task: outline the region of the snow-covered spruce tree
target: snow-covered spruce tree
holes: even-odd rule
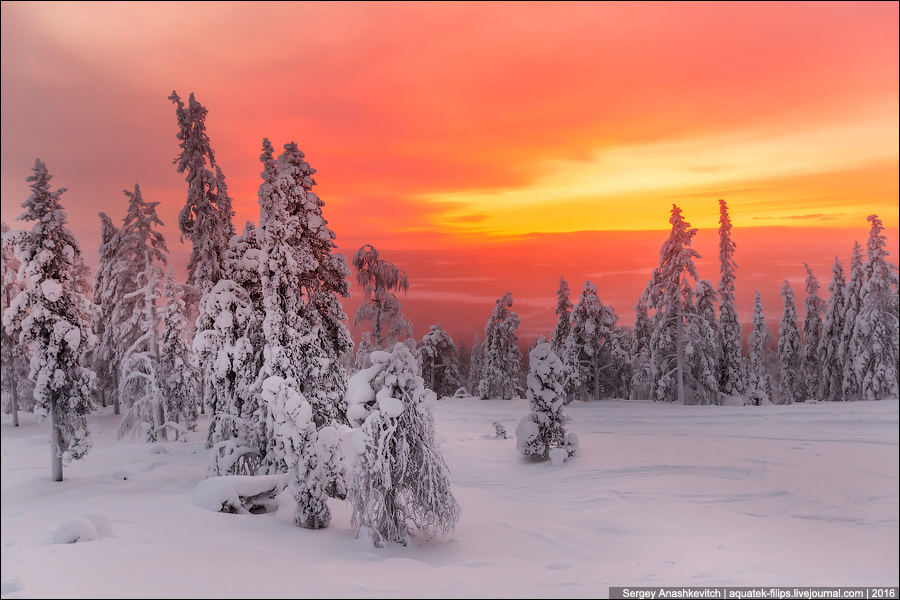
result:
[[[571,327],[570,321],[573,305],[569,298],[570,290],[568,282],[561,275],[557,295],[557,304],[554,314],[558,315],[557,323],[551,339],[553,350],[556,355],[564,360],[565,352],[565,345],[568,338]]]
[[[101,242],[99,248],[99,265],[94,279],[93,300],[95,304],[93,319],[93,329],[98,342],[91,354],[92,367],[96,374],[103,405],[107,406],[107,398],[113,401],[115,414],[121,414],[118,396],[118,382],[121,369],[121,338],[113,320],[116,312],[116,303],[120,301],[117,286],[123,276],[118,270],[126,270],[120,261],[118,229],[104,212],[100,212],[101,226]]]
[[[469,369],[469,376],[467,384],[467,388],[472,395],[478,394],[478,387],[483,374],[484,356],[484,346],[483,342],[479,340],[479,336],[476,332],[473,337]]]
[[[741,390],[740,384],[741,346],[741,327],[735,307],[735,271],[737,265],[733,258],[736,246],[731,237],[732,225],[725,200],[720,199],[719,242],[720,276],[718,287],[720,316],[717,337],[719,349],[718,370],[718,382],[721,393],[729,396],[738,394]]]
[[[33,174],[26,179],[31,185],[32,194],[22,205],[26,210],[17,220],[36,222],[31,231],[15,231],[4,234],[4,241],[13,245],[20,263],[19,281],[29,283],[13,300],[3,316],[3,325],[8,333],[20,332],[18,342],[32,345],[30,378],[34,381],[35,416],[39,421],[49,414],[51,418],[51,457],[52,477],[56,482],[63,479],[63,460],[79,459],[87,453],[90,447],[86,416],[92,407],[92,395],[95,388],[95,373],[85,366],[85,354],[95,342],[91,327],[92,302],[77,288],[78,267],[81,251],[78,241],[66,226],[67,218],[59,199],[65,188],[50,192],[50,176],[44,163],[36,159]]]
[[[372,366],[370,356],[375,349],[372,343],[372,335],[368,332],[363,332],[362,334],[360,343],[357,349],[355,363],[356,371],[364,370]]]
[[[401,313],[402,305],[394,293],[398,291],[406,292],[409,286],[407,274],[392,263],[379,258],[379,251],[367,243],[359,249],[353,258],[352,265],[356,272],[357,283],[363,289],[364,300],[354,317],[354,327],[363,322],[370,323],[375,339],[375,348],[379,350],[390,346],[400,340],[401,336],[412,337],[412,324],[406,316]]]
[[[823,332],[818,349],[818,358],[822,374],[820,397],[826,401],[838,401],[843,400],[842,380],[843,366],[839,360],[840,342],[845,316],[845,294],[846,284],[843,266],[836,255],[832,271],[832,278],[828,287],[830,294],[824,320]]]
[[[660,264],[653,272],[642,297],[650,309],[656,310],[651,319],[650,364],[652,383],[651,393],[654,399],[659,401],[693,403],[694,399],[681,396],[684,385],[679,383],[687,373],[684,361],[684,338],[689,325],[689,315],[694,313],[693,302],[693,289],[689,279],[697,280],[697,272],[693,259],[701,256],[689,246],[698,229],[691,229],[689,224],[682,217],[680,208],[673,204],[670,220],[672,227],[669,237],[660,249]]]
[[[160,355],[159,372],[165,411],[168,420],[180,425],[186,430],[193,431],[196,427],[196,417],[199,409],[200,391],[200,375],[195,358],[187,342],[189,326],[186,320],[186,311],[183,286],[176,281],[171,267],[167,275],[164,290],[166,301],[162,311],[162,332],[160,338]]]
[[[620,364],[627,361],[628,354],[622,346],[617,325],[618,316],[612,308],[603,304],[598,295],[596,285],[586,280],[578,300],[571,313],[571,328],[565,344],[565,351],[568,379],[576,396],[583,400],[591,399],[598,400],[602,397],[615,397],[618,390],[616,377],[620,369]]]
[[[304,173],[292,160],[293,144],[285,145],[285,152],[276,163],[271,144],[265,138],[261,158],[264,165],[263,180],[259,190],[261,251],[259,263],[265,319],[262,326],[265,339],[264,361],[259,375],[266,399],[266,430],[267,450],[263,467],[269,472],[285,472],[292,475],[290,490],[296,501],[295,522],[298,526],[317,529],[328,525],[331,517],[326,502],[328,489],[339,490],[334,482],[319,478],[340,471],[340,466],[325,463],[338,455],[332,452],[322,456],[312,456],[318,440],[317,425],[334,422],[337,416],[337,399],[303,394],[303,385],[320,375],[329,359],[321,340],[324,333],[318,312],[304,304],[303,292],[311,293],[313,286],[305,283],[319,264],[307,244],[302,244],[299,236],[307,214],[295,207],[295,203],[311,202],[298,178]]]
[[[468,389],[469,374],[471,363],[471,352],[463,339],[458,346],[458,350],[456,354],[456,360],[459,374],[458,381],[458,385],[467,389]]]
[[[28,354],[26,345],[19,343],[19,331],[15,330],[8,331],[0,326],[0,355],[0,372],[2,372],[2,386],[3,394],[7,401],[8,410],[12,416],[14,426],[19,426],[18,411],[24,407],[20,405],[19,397],[19,388]],[[0,295],[0,318],[11,304],[13,300],[22,289],[18,281],[18,271],[21,264],[16,257],[12,246],[4,241],[0,253],[0,266],[2,266],[2,295]],[[2,222],[2,235],[6,236],[10,229],[6,222]],[[25,402],[30,408],[31,402]]]
[[[118,235],[120,257],[129,270],[130,283],[134,290],[118,301],[128,301],[132,311],[126,321],[125,330],[137,332],[137,337],[123,353],[118,395],[127,408],[118,431],[119,438],[130,432],[139,432],[147,441],[155,441],[158,434],[167,439],[165,406],[160,369],[159,324],[157,301],[161,295],[164,276],[162,265],[166,264],[167,250],[163,234],[153,230],[154,226],[164,226],[155,211],[156,202],[145,202],[136,183],[134,192],[124,191],[129,200],[129,208]]]
[[[430,326],[430,331],[424,336],[418,349],[418,360],[426,386],[434,392],[438,397],[452,396],[460,384],[460,376],[456,356],[457,348],[449,334],[442,327],[441,323]]]
[[[767,367],[767,344],[771,335],[764,315],[760,293],[756,290],[752,323],[752,328],[748,340],[748,361],[746,389],[749,402],[754,405],[767,404],[771,402],[771,382]]]
[[[578,445],[578,437],[573,433],[566,434],[565,423],[569,421],[563,412],[565,397],[563,382],[567,370],[565,365],[553,350],[551,344],[542,336],[536,345],[529,353],[529,370],[526,393],[531,413],[522,418],[516,429],[517,450],[525,456],[540,460],[554,458],[554,464],[560,464],[564,458],[573,455]]]
[[[819,347],[821,342],[823,330],[822,314],[825,309],[825,301],[818,296],[820,284],[807,263],[803,262],[807,272],[806,288],[807,296],[804,303],[806,313],[802,326],[803,345],[801,360],[801,366],[805,388],[805,399],[815,400],[819,393],[822,383],[822,366],[819,360]]]
[[[871,225],[864,271],[865,279],[862,289],[862,306],[856,320],[850,346],[850,358],[859,386],[859,396],[861,400],[877,400],[887,397],[896,397],[900,388],[898,381],[898,350],[900,331],[898,319],[897,275],[896,268],[887,261],[886,238],[882,233],[884,227],[877,215],[870,215],[868,219]]]
[[[391,352],[376,351],[371,354],[373,366],[352,376],[348,391],[348,418],[355,429],[351,442],[356,453],[348,498],[353,511],[351,525],[367,531],[376,547],[383,547],[388,543],[408,544],[411,525],[427,538],[451,532],[460,516],[460,509],[450,490],[449,471],[437,449],[434,420],[426,401],[434,399],[434,393],[425,388],[413,355],[404,345],[397,343]]]
[[[649,399],[651,395],[650,342],[651,338],[651,328],[646,301],[640,300],[635,306],[635,324],[633,330],[631,352],[632,377],[630,399]]]
[[[794,293],[786,279],[781,289],[781,295],[783,302],[783,312],[779,330],[778,352],[780,367],[780,376],[779,393],[775,401],[779,404],[790,404],[804,399],[803,388],[803,380],[801,370],[801,357],[802,353],[800,333],[797,324],[798,319]]]
[[[719,404],[717,368],[719,353],[719,348],[714,325],[716,321],[715,312],[716,294],[712,283],[705,279],[697,282],[696,289],[696,310],[691,316],[687,329],[687,342],[684,348],[685,363],[689,366],[686,373],[690,375],[686,383],[691,392],[686,401],[696,404]]]
[[[838,362],[843,365],[841,389],[843,400],[857,400],[859,392],[859,383],[854,365],[855,361],[852,355],[852,340],[858,315],[862,311],[863,299],[863,286],[865,282],[865,275],[862,254],[862,248],[857,241],[852,250],[850,265],[850,275],[848,283],[845,289],[844,306],[844,322],[838,354]]]
[[[196,288],[198,296],[211,290],[222,276],[223,261],[228,242],[228,232],[233,230],[231,220],[231,202],[224,191],[223,206],[219,206],[218,192],[220,181],[225,181],[219,170],[220,177],[210,169],[217,169],[214,154],[206,131],[205,120],[208,112],[191,94],[186,107],[174,90],[169,98],[176,106],[176,115],[180,131],[176,136],[180,141],[181,155],[173,161],[177,166],[177,173],[187,173],[188,193],[186,204],[180,213],[178,220],[183,239],[188,238],[192,244],[192,251],[189,259],[187,284]]]
[[[482,374],[478,387],[478,393],[482,399],[494,398],[511,399],[517,392],[515,380],[521,364],[521,353],[515,332],[520,324],[520,320],[516,313],[510,310],[513,304],[511,292],[507,292],[498,300],[484,330],[485,335]]]

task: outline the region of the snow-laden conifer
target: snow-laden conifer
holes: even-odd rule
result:
[[[565,393],[563,383],[567,370],[565,365],[553,350],[551,345],[542,337],[529,353],[529,371],[527,379],[526,396],[529,402],[530,414],[522,418],[516,429],[517,450],[525,456],[540,460],[550,459],[554,451],[563,453],[561,458],[573,455],[578,445],[578,437],[573,433],[566,433],[565,428],[568,419],[563,412],[565,401]],[[555,465],[561,461],[554,460]]]
[[[460,509],[450,490],[449,471],[437,449],[434,420],[426,402],[434,399],[434,393],[425,388],[422,378],[416,375],[418,368],[415,357],[405,345],[397,343],[391,352],[376,351],[371,354],[373,366],[352,376],[348,390],[348,418],[355,429],[351,442],[356,454],[354,462],[348,499],[352,508],[352,525],[369,534],[377,548],[388,543],[408,544],[411,525],[427,538],[451,532],[460,515]]]
[[[652,393],[654,400],[692,403],[693,399],[680,397],[686,370],[684,359],[685,332],[689,326],[689,315],[693,313],[693,288],[689,279],[698,279],[694,258],[700,258],[700,254],[689,246],[697,232],[683,219],[680,208],[673,204],[670,220],[672,227],[669,237],[661,247],[659,267],[655,268],[642,297],[655,312],[651,319],[652,332],[650,346],[651,357]]]
[[[379,251],[367,243],[359,249],[353,258],[352,265],[356,272],[357,283],[363,290],[364,299],[354,317],[353,324],[368,323],[372,328],[376,349],[380,350],[390,347],[404,336],[411,337],[413,329],[411,321],[401,312],[402,305],[394,292],[407,292],[409,285],[407,273],[392,263],[379,258]]]
[[[81,251],[78,241],[66,226],[67,218],[59,199],[65,188],[50,192],[50,176],[44,163],[36,159],[33,174],[26,179],[31,185],[32,194],[22,205],[26,210],[18,219],[35,223],[31,231],[7,232],[3,240],[12,245],[20,262],[19,281],[27,284],[3,314],[3,325],[8,333],[19,332],[19,342],[32,345],[30,378],[34,381],[35,417],[40,421],[49,414],[51,418],[51,463],[53,480],[61,481],[63,477],[62,462],[83,457],[90,447],[86,416],[93,404],[92,395],[95,388],[95,373],[85,366],[85,354],[96,343],[91,328],[92,304],[78,288],[77,274]]]
[[[697,281],[696,290],[696,303],[690,302],[688,306],[696,306],[688,322],[686,343],[684,347],[684,359],[687,366],[686,372],[687,378],[685,383],[690,392],[686,397],[686,403],[697,404],[719,404],[719,395],[717,366],[720,351],[717,340],[715,327],[716,319],[715,312],[716,294],[712,284],[708,279]]]
[[[478,394],[478,387],[483,374],[484,358],[484,342],[480,341],[477,333],[475,332],[472,343],[467,388],[473,396]]]
[[[898,315],[897,276],[896,267],[887,262],[886,237],[881,233],[884,229],[882,222],[875,214],[867,217],[871,225],[864,269],[864,282],[862,288],[862,305],[856,319],[850,345],[849,359],[859,385],[859,399],[864,400],[877,400],[898,395],[898,374],[900,323]]]
[[[752,319],[752,327],[748,340],[747,378],[746,389],[748,399],[751,404],[757,405],[770,403],[772,394],[771,378],[768,372],[767,364],[768,344],[771,335],[764,315],[760,293],[755,291],[754,311]]]
[[[521,322],[517,314],[510,310],[513,304],[512,292],[506,292],[498,301],[485,327],[484,351],[481,377],[478,387],[478,393],[482,399],[494,398],[511,399],[517,392],[516,380],[521,361],[521,353],[515,332]]]
[[[372,366],[370,355],[375,349],[372,343],[372,335],[368,332],[363,332],[360,343],[357,349],[355,361],[355,367],[357,372],[368,368]]]
[[[786,279],[781,289],[781,295],[783,302],[783,311],[779,331],[778,352],[780,367],[779,395],[774,399],[779,404],[790,404],[796,401],[804,399],[804,392],[803,379],[801,371],[801,361],[802,351],[800,333],[797,325],[798,319],[794,293]]]
[[[720,276],[718,287],[720,316],[717,337],[719,349],[718,370],[719,390],[726,395],[734,395],[740,392],[741,338],[741,328],[735,307],[735,271],[737,265],[734,259],[736,244],[731,238],[732,225],[725,200],[720,199],[719,242]]]
[[[839,358],[841,334],[843,330],[845,314],[845,302],[846,284],[843,266],[836,255],[832,270],[832,278],[828,287],[830,294],[825,314],[822,336],[818,347],[818,357],[822,375],[820,397],[826,401],[838,401],[843,400],[842,380],[843,368]]]
[[[565,361],[565,347],[571,328],[570,318],[574,306],[569,298],[570,290],[568,282],[560,275],[559,287],[557,293],[557,305],[554,312],[557,316],[557,324],[554,330],[551,340],[554,353]]]
[[[174,273],[170,267],[163,290],[166,300],[161,313],[162,325],[162,332],[160,336],[160,360],[159,371],[166,415],[168,420],[192,432],[196,427],[196,417],[199,409],[200,393],[200,375],[196,360],[188,344],[189,326],[186,320],[186,307],[184,299],[184,287],[175,280]]]
[[[566,362],[568,366],[568,379],[571,383],[574,394],[582,399],[599,399],[603,397],[615,397],[621,395],[619,380],[620,373],[629,356],[621,341],[621,333],[617,325],[618,317],[613,308],[603,304],[598,295],[596,285],[586,280],[578,300],[571,313],[571,328],[565,344]]]
[[[2,371],[2,388],[4,397],[15,426],[19,426],[18,411],[30,409],[33,401],[20,402],[20,387],[27,372],[28,346],[19,342],[19,331],[0,327],[0,355],[0,371]],[[2,222],[2,234],[4,238],[0,252],[0,266],[2,266],[2,295],[0,295],[0,318],[22,289],[18,281],[19,261],[15,256],[13,246],[4,240],[12,238],[5,235],[11,230],[6,222]]]
[[[105,213],[100,212],[101,226],[101,242],[98,250],[99,256],[99,266],[94,278],[93,300],[95,304],[93,319],[93,327],[98,343],[91,353],[92,365],[97,377],[98,385],[105,407],[108,398],[113,401],[115,414],[120,414],[120,407],[118,395],[118,382],[121,369],[122,338],[114,320],[117,312],[116,305],[120,298],[118,286],[123,279],[122,270],[128,270],[121,260],[118,234],[119,230]]]
[[[439,324],[430,326],[430,331],[423,337],[418,349],[418,360],[426,386],[434,392],[438,397],[449,396],[453,395],[461,383],[456,354],[457,347],[448,333]]]
[[[651,399],[651,354],[650,350],[651,332],[651,326],[646,302],[642,299],[635,306],[635,324],[633,330],[631,352],[632,377],[630,399]]]
[[[855,241],[851,256],[849,281],[845,289],[843,326],[838,356],[839,363],[843,365],[842,382],[842,396],[844,400],[857,400],[859,393],[859,382],[855,368],[855,358],[852,353],[852,340],[854,333],[857,319],[863,307],[863,288],[865,281],[864,265],[861,245]]]
[[[459,372],[458,385],[468,390],[469,374],[471,363],[471,352],[463,339],[458,345],[458,349],[456,355],[456,360]]]
[[[801,360],[801,366],[805,389],[805,399],[815,400],[819,393],[822,383],[822,366],[819,360],[819,348],[822,338],[823,327],[822,314],[825,309],[825,301],[818,296],[820,285],[818,280],[807,263],[803,262],[807,272],[806,288],[807,296],[804,302],[805,316],[802,326],[803,345]]]

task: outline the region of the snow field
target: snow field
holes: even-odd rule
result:
[[[897,586],[900,579],[898,528],[898,401],[771,406],[685,406],[613,401],[575,403],[563,409],[572,418],[566,429],[580,436],[580,449],[560,467],[524,460],[515,449],[516,438],[495,438],[494,421],[511,431],[528,410],[527,402],[448,397],[434,406],[439,447],[450,469],[453,490],[463,514],[450,538],[377,549],[350,528],[350,505],[330,499],[333,520],[327,530],[311,531],[293,526],[294,499],[283,492],[277,512],[261,515],[216,513],[191,504],[208,464],[204,418],[186,443],[116,442],[119,418],[106,411],[88,417],[94,446],[87,458],[67,465],[65,482],[50,482],[48,423],[35,424],[25,412],[17,429],[4,414],[2,429],[2,598],[53,597],[605,597],[610,585],[774,585]],[[94,541],[53,544],[58,527],[93,514],[108,529]]]

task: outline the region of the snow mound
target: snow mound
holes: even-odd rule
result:
[[[723,395],[720,400],[720,404],[723,406],[744,406],[745,402],[743,396],[737,395]]]
[[[242,514],[255,514],[273,512],[277,509],[276,496],[286,488],[290,479],[290,474],[267,476],[220,476],[204,480],[199,483],[192,497],[192,504],[209,511]]]
[[[569,456],[568,452],[563,448],[556,447],[549,451],[549,457],[554,467],[558,467],[563,465],[564,460]]]
[[[98,538],[98,532],[93,522],[85,517],[79,517],[74,519],[64,522],[57,528],[52,537],[52,544],[69,544],[97,540]]]
[[[110,515],[103,511],[90,511],[81,516],[92,523],[98,535],[102,537],[108,537],[112,535],[112,519]]]

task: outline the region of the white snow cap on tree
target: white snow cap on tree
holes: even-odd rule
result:
[[[781,296],[783,300],[783,312],[779,332],[778,352],[781,369],[781,378],[779,388],[779,394],[776,399],[778,404],[790,404],[803,397],[803,383],[801,371],[801,342],[800,335],[797,325],[797,314],[794,293],[786,279],[781,290]]]
[[[434,381],[432,390],[440,397],[452,395],[460,385],[460,378],[456,355],[457,348],[449,334],[439,324],[431,326],[429,332],[423,336],[421,343],[417,351],[423,379],[430,389]]]
[[[720,317],[717,335],[719,349],[718,370],[718,384],[721,392],[726,395],[734,395],[740,391],[741,340],[741,327],[735,307],[735,272],[737,265],[733,258],[736,246],[731,237],[732,226],[725,200],[720,199],[719,257],[720,261],[720,279],[718,287]]]
[[[510,399],[517,393],[516,376],[520,368],[521,354],[515,332],[520,324],[520,319],[514,311],[509,310],[513,304],[512,292],[506,292],[498,301],[486,325],[481,379],[478,386],[478,393],[482,399],[495,398]]]
[[[451,532],[460,516],[460,509],[450,490],[449,471],[437,449],[433,416],[426,402],[434,399],[434,393],[425,388],[414,356],[405,345],[398,342],[390,352],[376,351],[371,354],[373,366],[353,376],[349,384],[347,398],[349,419],[355,428],[351,442],[356,453],[348,498],[353,511],[352,525],[368,533],[377,547],[382,547],[387,543],[408,543],[411,525],[427,538]]]
[[[563,412],[565,396],[562,382],[566,372],[566,367],[543,336],[529,354],[529,368],[526,395],[531,413],[522,419],[516,428],[517,450],[527,457],[542,460],[550,458],[554,450],[562,450],[565,457],[572,456],[577,449],[578,439],[574,433],[566,434],[565,425],[568,419]]]

